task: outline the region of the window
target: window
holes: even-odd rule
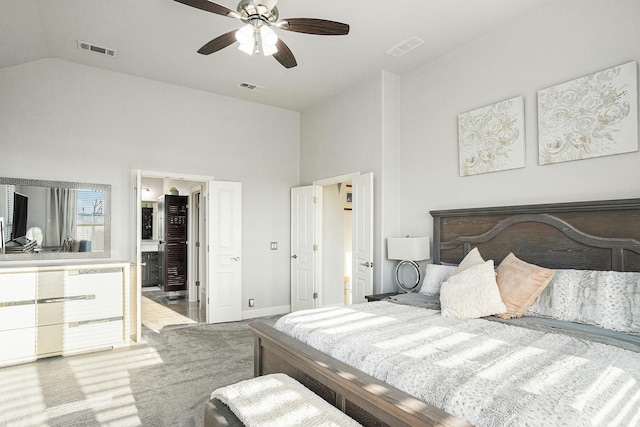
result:
[[[104,251],[104,230],[105,226],[104,207],[104,191],[100,190],[78,189],[76,197],[76,240],[86,240],[91,241],[93,251]]]

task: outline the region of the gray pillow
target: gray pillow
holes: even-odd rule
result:
[[[627,272],[559,269],[549,284],[527,311],[527,315],[535,315],[597,326],[612,330],[640,336],[640,273],[634,272]]]
[[[419,293],[427,295],[435,295],[439,294],[442,283],[451,277],[454,273],[457,267],[455,266],[432,264],[427,264],[425,272],[425,276],[421,287]]]

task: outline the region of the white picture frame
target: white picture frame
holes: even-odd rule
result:
[[[459,176],[465,176],[500,171],[525,167],[524,97],[518,96],[458,115],[459,149]]]
[[[540,90],[537,94],[538,110],[538,140],[539,164],[544,165],[626,153],[638,151],[638,105],[637,62],[633,61],[628,63],[597,72],[571,81]]]

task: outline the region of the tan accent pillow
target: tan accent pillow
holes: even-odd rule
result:
[[[454,273],[455,274],[459,273],[471,267],[479,265],[484,263],[486,261],[482,257],[477,248],[478,247],[474,247],[464,258],[457,267]]]
[[[506,313],[497,316],[506,319],[521,317],[534,302],[549,283],[555,274],[555,270],[548,269],[525,262],[519,259],[511,252],[500,264],[497,269],[497,282],[502,299],[507,309]]]

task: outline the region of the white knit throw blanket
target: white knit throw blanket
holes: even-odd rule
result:
[[[441,316],[438,311],[380,301],[353,305],[346,307],[298,311],[281,317],[273,327],[330,356],[479,427],[534,426],[640,426],[640,353],[548,331],[528,329],[480,319],[459,319]]]
[[[211,397],[216,398],[226,404],[246,426],[275,427],[311,426],[334,427],[355,427],[361,425],[306,388],[295,380],[284,374],[271,374],[244,381],[215,390]]]

